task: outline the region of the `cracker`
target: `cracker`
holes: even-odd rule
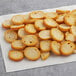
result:
[[[6,41],[11,43],[12,42],[18,38],[17,33],[15,31],[11,30],[6,30],[4,34],[4,37]]]
[[[8,54],[9,59],[15,61],[19,61],[23,60],[24,56],[22,52],[20,51],[14,50],[10,50]]]
[[[34,61],[38,60],[40,57],[40,51],[35,47],[27,47],[26,49],[25,47],[24,53],[25,57],[29,60]]]

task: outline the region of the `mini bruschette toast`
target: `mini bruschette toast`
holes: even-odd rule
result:
[[[65,24],[60,24],[58,27],[61,31],[66,32],[64,31],[69,31],[70,30],[70,26],[68,26]]]
[[[30,34],[35,34],[36,32],[36,30],[33,24],[27,24],[24,28],[25,31]]]
[[[18,25],[23,24],[24,23],[24,19],[23,15],[16,15],[14,16],[13,16],[11,20],[13,24]]]
[[[70,13],[66,15],[65,14],[64,20],[65,24],[70,26],[75,25],[75,16]]]
[[[73,42],[69,41],[66,41],[62,42],[60,50],[62,55],[68,56],[66,55],[71,55],[75,49],[75,44]]]
[[[23,44],[21,40],[16,40],[12,42],[11,47],[14,49],[19,50],[23,50],[25,47],[25,45]]]
[[[49,18],[56,19],[58,16],[59,15],[55,12],[49,12],[45,13],[45,18]]]
[[[10,43],[17,39],[18,38],[17,34],[18,33],[12,30],[6,30],[4,34],[4,37],[6,41]]]
[[[27,35],[23,37],[22,40],[23,44],[25,44],[27,46],[35,46],[37,44],[38,40],[37,36],[35,35]]]
[[[57,23],[64,23],[64,16],[67,14],[61,14],[60,16],[59,14],[56,20]]]
[[[10,26],[10,29],[15,30],[17,30],[21,28],[24,28],[25,25],[23,24],[21,25],[16,25]]]
[[[29,24],[33,23],[37,20],[39,19],[31,19],[29,14],[23,15],[24,17],[24,22],[25,24]]]
[[[13,25],[11,21],[12,20],[6,20],[2,23],[2,27],[5,28],[11,28],[9,27]]]
[[[63,41],[64,39],[64,33],[62,32],[57,28],[52,28],[50,32],[52,39],[58,41]]]
[[[51,48],[51,51],[56,55],[61,55],[60,50],[60,43],[56,41],[51,41],[51,46],[50,44]]]
[[[42,30],[44,31],[40,31],[38,35],[40,39],[46,40],[47,39],[51,39],[50,32],[50,30]]]
[[[20,51],[14,50],[10,50],[8,54],[9,59],[13,60],[14,61],[19,61],[23,60],[24,56],[22,52]]]
[[[75,36],[72,34],[68,32],[66,32],[65,35],[65,40],[75,42]]]
[[[21,38],[26,35],[27,35],[27,34],[24,29],[25,28],[20,28],[18,31],[18,36]]]
[[[48,28],[57,27],[58,25],[58,24],[55,20],[47,18],[48,19],[44,19],[44,25]]]
[[[46,28],[44,24],[43,25],[43,20],[36,20],[35,23],[35,28],[39,31],[47,29]]]
[[[50,55],[50,52],[41,52],[41,59],[44,60],[48,59]]]
[[[69,10],[61,10],[57,9],[56,12],[56,13],[61,14],[69,13],[71,11]]]
[[[34,47],[29,47],[25,48],[24,52],[24,56],[29,60],[34,61],[38,60],[40,57],[40,50],[39,52],[38,48]]]
[[[71,26],[70,32],[76,37],[76,26]]]
[[[42,52],[46,52],[51,51],[50,46],[51,45],[51,41],[49,40],[42,40],[44,41],[40,41],[40,48]]]
[[[30,13],[30,18],[40,19],[44,18],[44,14],[45,15],[43,11],[34,11]]]

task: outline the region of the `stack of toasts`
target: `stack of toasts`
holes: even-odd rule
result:
[[[45,60],[49,58],[52,53],[59,56],[66,56],[76,53],[76,10],[68,11],[70,10],[56,10],[56,12],[48,12],[38,11],[34,11],[25,15],[17,15],[13,16],[10,20],[6,20],[2,23],[2,27],[6,29],[5,33],[4,34],[4,38],[7,42],[11,44],[12,51],[11,49],[8,53],[9,60],[10,59],[14,61],[20,61],[24,59],[25,58],[29,60],[35,61],[36,60],[40,59]]]

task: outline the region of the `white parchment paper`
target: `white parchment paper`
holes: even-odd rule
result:
[[[39,67],[51,65],[65,63],[69,62],[76,61],[76,54],[74,54],[70,56],[65,57],[59,56],[50,56],[47,60],[43,61],[41,59],[37,61],[29,61],[25,59],[19,62],[16,62],[9,60],[8,55],[8,51],[12,49],[11,48],[10,44],[5,41],[4,38],[4,32],[5,30],[1,27],[3,26],[1,26],[3,21],[7,19],[10,19],[13,15],[20,14],[25,14],[29,12],[25,12],[23,13],[19,13],[6,15],[0,16],[0,42],[2,51],[1,49],[2,53],[2,55],[4,60],[6,71],[7,72],[19,71],[20,70],[29,69]],[[47,12],[55,11],[57,9],[67,10],[71,10],[76,9],[76,5],[71,5],[73,6],[65,6],[57,8],[49,9],[42,10],[42,11]]]

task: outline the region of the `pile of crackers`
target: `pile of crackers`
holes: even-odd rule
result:
[[[48,12],[38,11],[34,11],[24,15],[17,15],[13,16],[10,20],[6,20],[2,23],[2,27],[6,29],[5,33],[4,34],[4,38],[6,42],[10,43],[11,47],[12,50],[9,50],[8,55],[9,59],[15,61],[20,61],[24,59],[25,58],[29,60],[33,61],[37,60],[41,58],[43,60],[44,60],[48,59],[51,55],[52,53],[59,56],[68,56],[72,54],[76,53],[76,10],[71,10],[73,11],[67,10],[56,10],[56,12]]]

